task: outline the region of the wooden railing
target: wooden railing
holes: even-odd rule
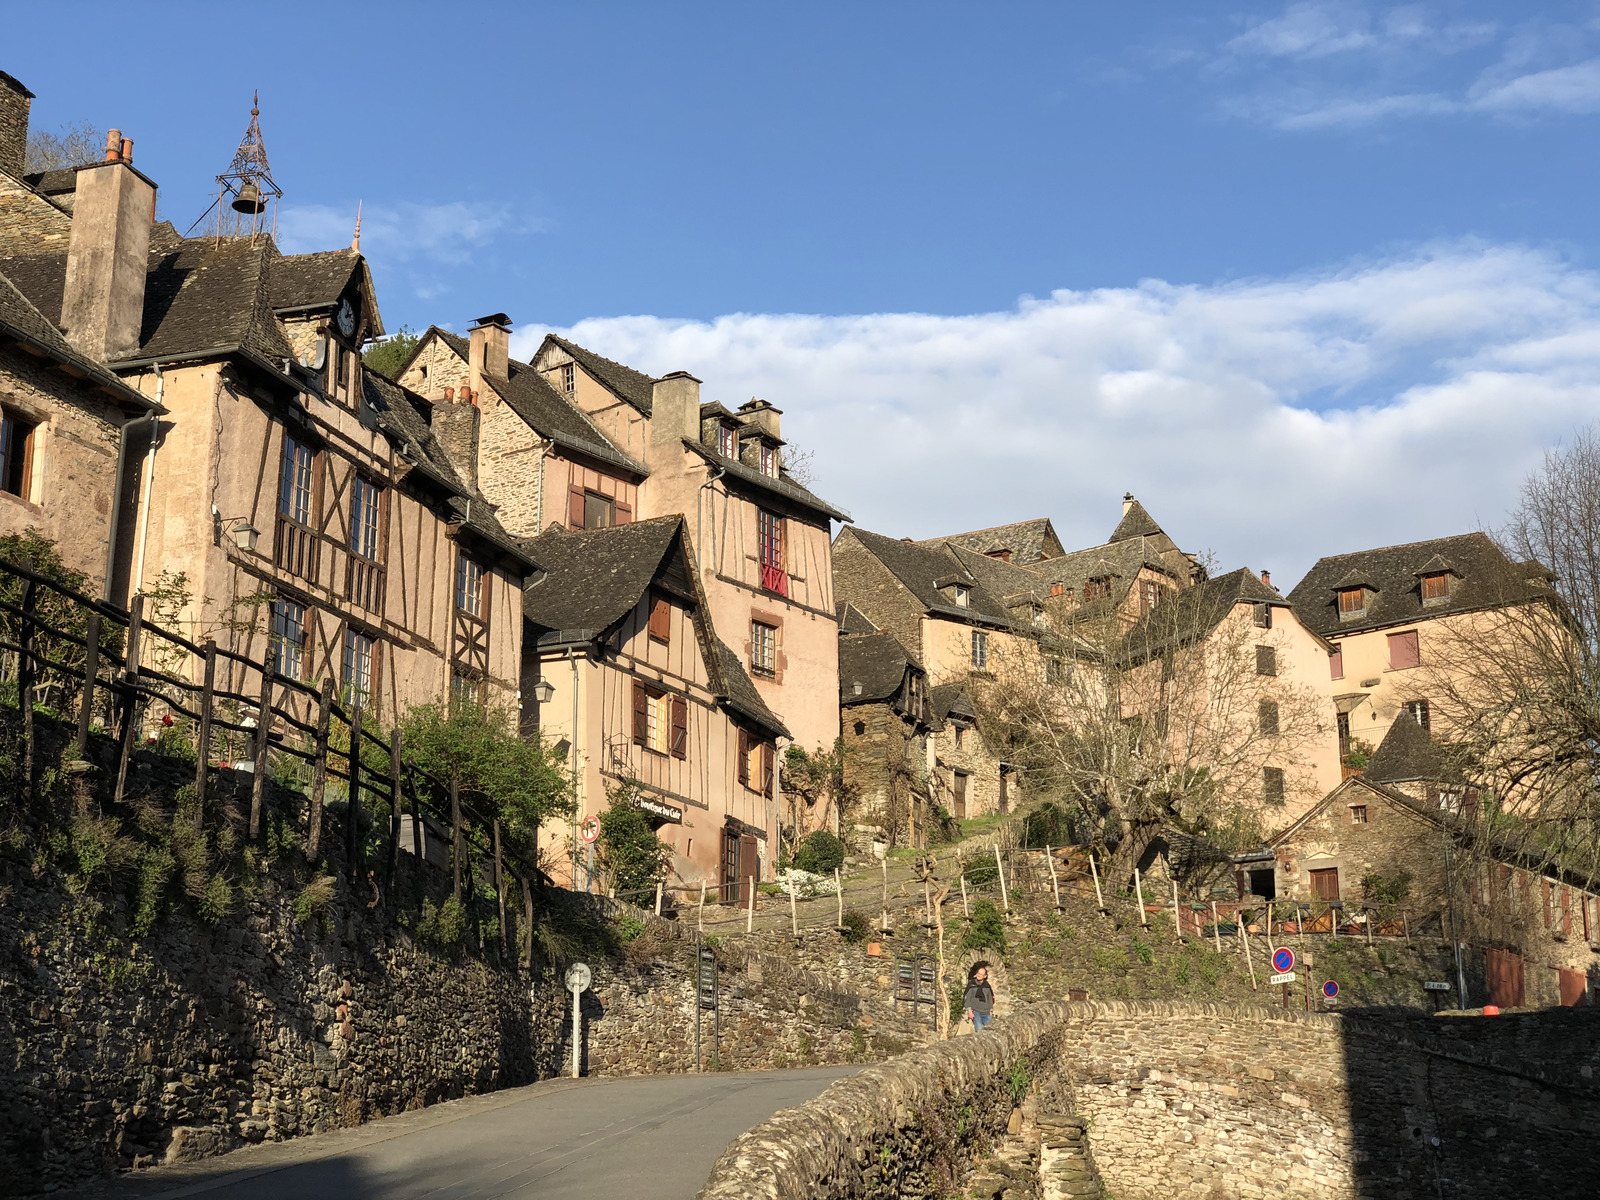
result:
[[[315,582],[318,578],[320,555],[320,540],[315,531],[280,512],[276,516],[273,562],[277,567],[301,578]]]
[[[370,612],[382,612],[384,600],[385,570],[381,564],[350,554],[348,558],[347,583],[346,595],[351,603]]]
[[[0,560],[0,648],[16,656],[15,702],[20,714],[23,760],[19,786],[36,806],[40,774],[36,709],[47,692],[57,713],[76,713],[77,756],[84,758],[99,715],[116,748],[112,804],[124,803],[134,756],[145,730],[165,727],[164,717],[183,717],[194,756],[195,823],[203,821],[214,769],[212,754],[218,735],[235,735],[251,745],[248,837],[262,837],[265,788],[275,758],[300,760],[312,768],[303,816],[306,859],[320,861],[328,780],[342,781],[350,798],[342,824],[344,870],[352,880],[380,866],[385,889],[397,876],[402,816],[409,809],[416,869],[424,869],[423,831],[428,819],[451,830],[452,893],[470,907],[476,901],[473,862],[492,863],[502,954],[506,953],[506,877],[522,885],[522,937],[524,953],[531,954],[532,888],[552,885],[535,860],[505,844],[499,819],[461,800],[456,782],[434,776],[406,758],[399,728],[383,737],[360,707],[339,702],[330,677],[315,686],[283,676],[270,664],[207,641],[199,644],[147,621],[145,597],[137,595],[127,611],[89,597],[19,564]],[[382,863],[371,864],[358,817],[364,807],[391,815],[387,835],[381,838]]]
[[[786,571],[780,566],[761,565],[761,588],[787,598],[788,592],[788,576]]]

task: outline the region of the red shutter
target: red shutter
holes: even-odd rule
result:
[[[671,614],[671,605],[664,597],[652,597],[648,623],[649,636],[653,639],[665,643],[670,642]]]
[[[737,772],[738,782],[742,785],[748,787],[750,782],[749,763],[749,736],[744,730],[738,730]]]
[[[579,485],[573,485],[569,492],[569,504],[568,525],[570,529],[584,529],[585,499],[585,489]]]
[[[640,683],[634,682],[632,694],[633,716],[633,734],[632,739],[635,744],[642,745],[646,744],[648,733],[648,714],[649,694]]]
[[[1329,653],[1330,678],[1334,680],[1343,679],[1344,671],[1342,659],[1342,648],[1337,648]]]
[[[615,501],[615,525],[622,525],[633,523],[633,508],[618,497]]]
[[[775,748],[772,742],[762,742],[761,747],[761,793],[765,796],[771,798],[773,791],[775,768]]]
[[[687,703],[684,697],[673,696],[670,705],[670,752],[675,757],[685,760],[687,753]]]
[[[1419,666],[1420,660],[1418,634],[1416,631],[1388,635],[1388,644],[1391,669],[1403,669]]]

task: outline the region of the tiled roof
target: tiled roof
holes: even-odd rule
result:
[[[90,378],[96,384],[112,392],[120,403],[146,411],[155,410],[155,405],[102,366],[78,352],[66,339],[54,322],[48,319],[3,273],[5,263],[0,263],[0,329],[31,344],[58,362],[70,365]]]
[[[1163,531],[1139,501],[1130,499],[1130,503],[1119,523],[1109,538],[1109,542],[1114,543],[1133,538],[1163,534]]]
[[[944,542],[959,545],[983,555],[1005,550],[1010,551],[1012,564],[1028,564],[1062,555],[1065,551],[1048,518],[1038,518],[990,528],[923,540],[927,544]]]
[[[933,716],[941,721],[946,720],[953,715],[975,720],[977,715],[976,707],[966,692],[964,682],[959,681],[936,686],[930,689],[929,696],[930,706]]]
[[[840,537],[851,537],[876,558],[914,595],[925,610],[948,618],[972,620],[992,625],[1011,626],[1014,619],[1003,603],[967,570],[954,551],[943,546],[929,546],[895,539],[858,529],[851,529]],[[941,592],[940,584],[948,580],[958,580],[970,587],[967,607],[958,607],[953,598]]]
[[[760,725],[772,733],[785,737],[792,736],[782,721],[763,701],[738,656],[724,643],[713,635],[717,653],[716,657],[721,676],[719,690],[725,703],[739,715]]]
[[[840,701],[843,706],[891,700],[902,685],[907,669],[916,665],[892,633],[879,632],[870,634],[840,638],[838,650]],[[854,687],[861,685],[861,692],[857,694]]]
[[[333,304],[345,290],[363,260],[361,254],[352,248],[287,256],[277,259],[272,268],[272,300],[274,308],[279,311]]]
[[[1242,568],[1170,594],[1130,629],[1125,642],[1127,653],[1137,661],[1175,645],[1185,645],[1204,640],[1240,603],[1264,603],[1288,609],[1289,603],[1248,568]]]
[[[561,448],[591,456],[641,476],[649,475],[647,468],[617,447],[592,421],[549,384],[542,374],[529,365],[515,360],[508,360],[509,377],[486,376],[490,386],[529,427]],[[430,332],[437,334],[464,362],[470,362],[470,342],[468,338],[434,327]]]
[[[1302,622],[1325,637],[1453,613],[1553,597],[1547,583],[1548,571],[1538,563],[1521,564],[1511,561],[1486,534],[1479,532],[1322,558],[1288,594]],[[1423,607],[1419,571],[1437,557],[1458,573],[1446,598]],[[1335,589],[1359,585],[1372,588],[1363,617],[1341,621]]]
[[[1081,600],[1084,586],[1090,580],[1107,580],[1112,588],[1106,599],[1107,607],[1115,608],[1122,603],[1142,567],[1149,566],[1170,576],[1171,570],[1149,554],[1139,538],[1135,538],[1076,551],[1031,565],[1028,570],[1045,579],[1047,593],[1049,584],[1059,584]]]
[[[1370,783],[1435,782],[1458,782],[1463,778],[1445,751],[1416,720],[1404,712],[1393,722],[1361,776]]]
[[[856,608],[853,604],[844,603],[837,609],[841,635],[854,635],[874,633],[878,632],[878,627]]]
[[[684,446],[725,471],[729,476],[842,522],[850,522],[852,518],[848,512],[833,506],[794,481],[784,473],[778,478],[773,478],[742,462],[728,458],[698,441],[683,439]]]
[[[591,375],[614,393],[648,417],[652,413],[654,381],[651,377],[552,334],[546,340],[555,344],[565,351]]]

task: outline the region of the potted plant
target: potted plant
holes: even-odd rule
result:
[[[1358,738],[1352,738],[1347,743],[1341,756],[1342,778],[1348,778],[1353,775],[1358,775],[1369,765],[1374,749],[1370,743]]]

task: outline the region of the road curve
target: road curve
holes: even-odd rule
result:
[[[479,1200],[504,1196],[544,1200],[692,1200],[720,1153],[738,1135],[777,1111],[805,1102],[858,1066],[776,1071],[551,1081],[440,1105],[334,1133],[247,1148],[220,1158],[106,1180],[72,1193],[83,1200],[199,1196],[220,1200]]]

